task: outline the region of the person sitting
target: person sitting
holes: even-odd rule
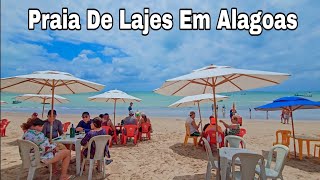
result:
[[[21,127],[24,133],[29,129],[30,129],[30,128],[32,125],[34,120],[38,118],[33,118],[35,119],[31,118],[28,118],[27,122],[22,124],[20,127]]]
[[[108,113],[105,113],[103,116],[102,122],[102,126],[108,126],[112,128],[112,131],[108,132],[110,133],[108,134],[112,136],[114,133],[115,131],[116,133],[116,129],[112,122],[112,120],[110,118]]]
[[[34,143],[39,147],[40,153],[40,158],[43,163],[48,164],[53,164],[53,171],[55,174],[57,173],[56,166],[60,160],[62,163],[61,174],[60,179],[63,180],[71,178],[67,173],[71,157],[71,154],[69,150],[65,149],[58,149],[56,144],[50,144],[48,139],[42,132],[43,127],[45,122],[38,118],[36,118],[32,123],[31,127],[27,130],[23,136],[23,140],[28,140]]]
[[[95,144],[94,141],[91,145],[91,150],[92,151],[88,152],[88,143],[90,140],[92,138],[96,136],[102,135],[106,135],[106,131],[102,128],[101,129],[102,123],[102,122],[101,118],[97,117],[95,117],[92,121],[90,125],[91,127],[91,129],[85,136],[81,141],[81,145],[85,147],[82,150],[82,157],[87,157],[90,153],[90,158],[93,158],[96,150]],[[109,152],[108,145],[106,145],[105,149],[104,156],[106,156],[109,158],[110,158],[110,154]],[[95,168],[98,170],[100,169],[99,164],[100,166],[99,160],[98,162],[98,166]]]
[[[226,132],[226,136],[229,135],[236,135],[240,133],[240,125],[238,123],[238,118],[235,114],[235,116],[233,116],[231,120],[232,124],[230,125],[229,125],[222,120],[218,121],[222,123],[223,123],[223,124],[225,127],[226,129],[227,127]],[[228,128],[228,132],[227,130]]]
[[[135,115],[135,117],[138,123],[140,123],[141,119],[141,113],[140,112],[136,112]]]
[[[82,119],[78,124],[76,127],[76,132],[84,132],[86,133],[90,131],[91,129],[91,121],[89,112],[83,112],[82,115]]]
[[[191,111],[188,118],[187,117],[186,124],[189,126],[190,130],[190,135],[193,136],[200,136],[200,134],[199,130],[198,130],[201,123],[201,120],[198,125],[196,125],[195,120],[195,112],[193,111]]]
[[[209,119],[210,119],[210,123],[209,123],[205,125],[204,124],[203,130],[201,134],[201,137],[202,137],[207,138],[208,132],[210,131],[214,131],[215,133],[216,129],[216,118],[215,120],[214,116],[210,116]],[[202,138],[201,138],[200,139],[198,144],[201,145],[199,146],[203,145],[203,141]],[[219,125],[218,128],[218,132],[223,133],[222,129]]]
[[[131,111],[129,111],[129,116],[123,119],[123,125],[137,125],[138,123],[135,117],[134,118],[134,113],[131,109]]]
[[[144,114],[143,115],[142,113],[141,118],[139,122],[139,132],[142,132],[142,129],[141,124],[144,123],[149,123],[150,124],[149,131],[153,132],[152,131],[152,128],[150,119]]]
[[[57,114],[55,110],[53,110],[53,117],[51,117],[51,110],[49,110],[48,113],[47,118],[48,118],[45,122],[43,126],[43,130],[42,131],[45,136],[50,139],[50,127],[52,124],[52,138],[55,138],[59,136],[63,135],[63,126],[60,120],[56,119]]]

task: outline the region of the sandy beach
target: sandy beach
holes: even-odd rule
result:
[[[205,151],[201,148],[197,148],[192,145],[191,140],[186,148],[182,145],[185,133],[184,124],[185,117],[172,118],[150,117],[154,131],[151,140],[140,142],[135,146],[131,143],[125,145],[114,145],[110,150],[113,162],[106,167],[107,179],[147,179],[172,179],[176,180],[195,179],[204,179],[207,163],[207,159]],[[17,174],[21,173],[21,179],[26,179],[27,175],[27,169],[20,171],[21,162],[16,141],[23,133],[19,125],[26,121],[30,114],[22,113],[16,113],[2,112],[1,119],[5,118],[10,120],[11,122],[7,129],[7,137],[1,137],[1,179],[16,179]],[[275,132],[279,129],[286,129],[291,130],[291,125],[286,125],[274,120],[252,120],[248,121],[244,120],[243,127],[247,129],[247,134],[245,137],[248,149],[261,153],[262,150],[269,150],[275,140]],[[303,149],[304,155],[303,160],[293,159],[287,160],[283,173],[284,179],[306,179],[313,180],[320,179],[320,159],[313,157],[313,152],[314,142],[311,142],[311,158],[306,157],[306,144]],[[320,135],[320,121],[300,121],[295,121],[295,133],[315,136]],[[68,121],[77,124],[80,119],[80,115],[58,114],[58,119],[64,122]],[[47,179],[49,174],[47,168],[42,168],[36,171],[36,179]],[[75,163],[69,165],[69,174],[75,174]],[[102,179],[102,175],[94,172],[94,179]],[[88,169],[82,177],[76,177],[76,179],[87,179]],[[290,149],[293,155],[293,142],[291,142]],[[118,120],[124,117],[119,115]],[[205,124],[209,120],[204,120]]]

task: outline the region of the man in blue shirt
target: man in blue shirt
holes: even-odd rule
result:
[[[90,131],[91,129],[91,121],[90,116],[88,112],[83,112],[82,115],[82,119],[78,124],[76,128],[76,132],[80,132],[84,131],[86,133]]]
[[[129,105],[128,110],[129,112],[133,110],[132,109],[133,104],[134,103],[130,102],[130,107]]]

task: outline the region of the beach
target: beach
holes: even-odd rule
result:
[[[201,148],[192,146],[191,138],[188,145],[184,147],[183,143],[185,132],[184,122],[186,117],[159,117],[150,117],[152,123],[153,131],[150,141],[143,141],[134,146],[130,141],[126,146],[122,145],[114,145],[110,150],[112,163],[106,167],[106,179],[147,179],[172,179],[176,180],[193,179],[204,179],[207,165],[207,159],[205,151]],[[20,125],[27,120],[31,113],[15,112],[1,112],[1,119],[7,119],[11,121],[7,129],[7,137],[1,137],[1,179],[16,179],[17,174],[21,173],[21,179],[26,179],[27,175],[27,169],[20,171],[21,162],[17,145],[16,140],[22,137],[22,132]],[[247,134],[244,138],[247,143],[247,148],[261,154],[262,150],[268,151],[272,147],[272,143],[275,142],[275,132],[279,129],[286,129],[291,130],[291,125],[280,124],[279,120],[262,120],[256,119],[248,121],[244,118],[243,127],[247,130]],[[313,157],[313,152],[314,142],[311,142],[310,158],[306,157],[306,146],[304,142],[303,150],[304,154],[303,160],[293,159],[288,159],[283,172],[284,179],[304,179],[315,180],[320,179],[320,160]],[[320,121],[300,120],[295,122],[295,133],[315,136],[320,135]],[[57,118],[63,122],[69,121],[76,125],[79,122],[81,114],[58,114]],[[36,179],[48,179],[49,175],[49,171],[45,168],[41,168],[36,171]],[[75,163],[69,165],[69,174],[75,174]],[[88,167],[82,177],[76,177],[76,179],[87,179]],[[102,179],[102,175],[94,172],[93,179]],[[291,139],[290,150],[293,155],[293,143]],[[119,115],[116,120],[124,118],[124,115]],[[209,119],[203,119],[204,123],[208,123]],[[95,117],[98,114],[92,114],[91,118]],[[195,121],[199,121],[198,116]],[[73,151],[72,156],[76,156]],[[54,180],[58,177],[54,175]],[[212,178],[214,179],[214,172]]]

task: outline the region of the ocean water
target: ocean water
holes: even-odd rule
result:
[[[265,92],[243,91],[242,92],[228,93],[221,93],[221,95],[226,95],[230,97],[226,100],[218,103],[218,116],[222,118],[222,106],[225,105],[226,109],[226,117],[230,116],[229,115],[228,111],[232,108],[232,104],[235,103],[238,113],[245,119],[249,119],[249,108],[252,108],[252,119],[266,119],[266,112],[260,111],[255,111],[254,108],[261,105],[272,102],[275,99],[286,96],[292,96],[297,92]],[[169,105],[182,98],[183,97],[171,96],[164,96],[151,92],[127,92],[127,93],[143,100],[139,103],[134,101],[133,110],[146,113],[150,117],[154,116],[165,117],[187,117],[189,111],[193,110],[197,113],[196,116],[198,116],[198,110],[197,106],[184,108],[168,108]],[[79,114],[79,118],[82,112],[87,111],[94,115],[96,115],[107,112],[112,115],[113,111],[113,103],[100,103],[87,101],[89,97],[100,93],[89,93],[70,95],[60,95],[70,100],[70,102],[65,104],[55,104],[55,108],[59,114]],[[1,111],[6,112],[4,111],[29,112],[38,112],[40,115],[42,111],[42,104],[27,101],[17,104],[11,104],[15,96],[20,94],[7,93],[1,92],[1,100],[5,101],[8,103],[1,106]],[[320,120],[320,109],[316,110],[298,110],[294,112],[294,120]],[[124,116],[128,113],[127,109],[129,105],[128,103],[117,103],[116,112],[117,116]],[[201,113],[203,118],[208,118],[212,113],[211,104],[201,104]],[[269,119],[279,119],[281,111],[268,112]],[[320,92],[311,92],[313,97],[305,97],[315,101],[320,101]],[[46,104],[45,113],[50,109],[50,105]],[[307,92],[299,92],[301,95]]]

